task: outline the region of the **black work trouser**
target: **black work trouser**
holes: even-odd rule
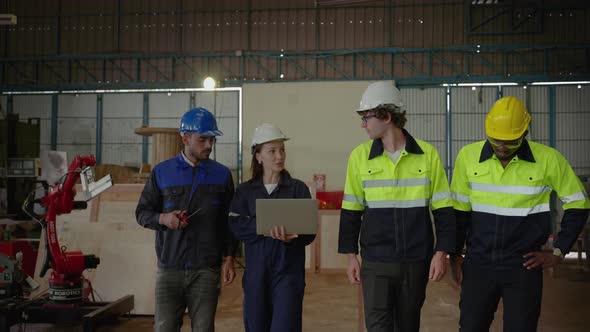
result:
[[[460,309],[460,332],[477,332],[488,331],[493,320],[500,298],[503,298],[503,332],[536,332],[540,311],[542,295],[542,269],[528,270],[522,266],[511,269],[493,269],[466,263],[463,267],[463,278],[461,290]]]
[[[429,262],[405,263],[380,263],[363,261],[361,269],[361,281],[362,285],[366,327],[369,332],[389,332],[393,331],[408,332],[419,331],[420,325],[420,313],[425,297],[425,291],[428,279]]]

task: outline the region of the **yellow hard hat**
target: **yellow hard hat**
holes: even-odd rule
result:
[[[531,120],[531,117],[522,101],[515,97],[511,96],[507,96],[500,99],[493,105],[486,117],[485,127],[487,136],[499,140],[514,140],[520,138],[524,133],[526,131]]]

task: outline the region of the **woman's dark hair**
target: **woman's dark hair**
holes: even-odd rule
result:
[[[258,163],[257,159],[256,158],[256,153],[260,153],[261,150],[264,144],[263,142],[262,144],[258,144],[253,147],[251,151],[252,153],[251,165],[250,167],[251,179],[255,179],[262,178],[263,174],[263,168],[262,164]],[[281,174],[284,174],[290,177],[290,173],[285,169],[281,170]]]

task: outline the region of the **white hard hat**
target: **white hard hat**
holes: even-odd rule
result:
[[[367,88],[363,94],[357,112],[361,112],[370,110],[382,105],[388,104],[392,104],[400,108],[404,106],[401,97],[400,91],[395,86],[393,81],[378,81],[380,82],[371,83]]]
[[[286,141],[290,139],[285,136],[279,128],[271,124],[267,123],[263,123],[256,128],[253,135],[251,147],[268,142],[275,141]]]

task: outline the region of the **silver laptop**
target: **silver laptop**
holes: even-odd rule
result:
[[[285,226],[287,234],[316,234],[317,228],[318,203],[316,199],[256,199],[256,230],[258,235],[269,235],[273,226]]]

